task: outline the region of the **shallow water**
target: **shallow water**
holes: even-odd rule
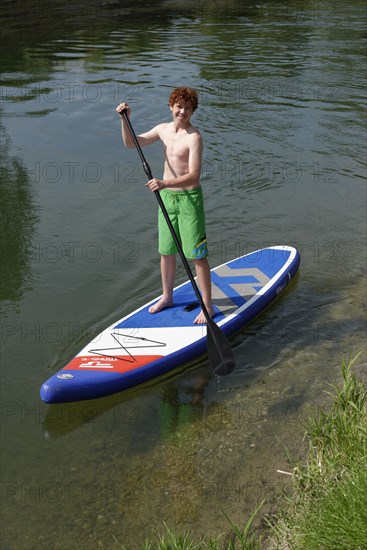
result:
[[[289,477],[276,470],[290,471],[283,444],[299,459],[304,449],[302,423],[309,412],[325,405],[327,384],[338,380],[342,358],[361,351],[358,370],[365,377],[365,264],[366,260],[364,84],[364,3],[279,2],[158,2],[136,7],[136,3],[70,4],[59,2],[29,2],[26,15],[21,2],[5,2],[2,99],[3,171],[1,184],[2,242],[2,356],[1,379],[2,411],[2,548],[56,548],[141,548],[148,533],[163,529],[163,521],[175,528],[190,528],[195,534],[229,532],[221,508],[240,524],[259,501],[266,497],[265,510],[274,510],[278,493],[289,486]],[[279,301],[232,340],[238,365],[232,376],[217,380],[204,359],[158,382],[92,402],[48,406],[39,401],[39,386],[100,330],[160,293],[155,200],[144,188],[145,176],[135,151],[122,149],[119,122],[114,110],[120,100],[130,101],[135,131],[142,131],[170,117],[166,101],[173,85],[193,85],[200,92],[200,106],[193,119],[203,134],[205,148],[202,181],[205,196],[211,266],[270,244],[295,244],[303,256],[299,274]],[[162,152],[156,144],[145,151],[154,175],[161,176]],[[177,282],[185,280],[185,271],[179,266]]]

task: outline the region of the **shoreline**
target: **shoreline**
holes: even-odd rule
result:
[[[305,424],[308,450],[301,462],[293,463],[292,472],[277,470],[280,474],[292,477],[293,488],[292,494],[279,497],[278,514],[261,516],[261,509],[267,499],[259,503],[247,519],[244,527],[236,526],[224,511],[231,533],[212,538],[208,535],[199,541],[189,532],[175,533],[165,523],[165,532],[146,542],[144,550],[202,550],[206,549],[217,550],[283,549],[304,550],[321,546],[327,548],[340,546],[354,550],[363,550],[367,540],[367,511],[364,505],[367,499],[367,388],[363,380],[363,372],[354,373],[355,370],[361,370],[363,365],[351,370],[359,355],[342,363],[342,385],[332,385],[324,391],[331,397],[331,403],[308,418]],[[118,549],[127,550],[114,536]]]

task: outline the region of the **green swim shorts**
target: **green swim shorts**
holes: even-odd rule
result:
[[[172,191],[165,188],[159,193],[166,208],[173,226],[181,244],[186,258],[191,259],[201,259],[207,257],[208,253],[207,242],[205,228],[205,218],[203,202],[203,195],[201,186],[193,190],[181,191]],[[166,255],[176,254],[178,251],[168,225],[160,208],[159,209],[158,219],[159,239],[159,254]]]

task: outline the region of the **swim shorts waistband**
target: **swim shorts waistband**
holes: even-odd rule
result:
[[[175,191],[171,189],[164,188],[160,193],[163,193],[171,195],[194,195],[198,193],[202,193],[202,188],[203,187],[199,186],[194,189],[189,190],[185,190]]]

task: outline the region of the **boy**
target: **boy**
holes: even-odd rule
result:
[[[159,191],[181,244],[186,257],[193,260],[204,303],[210,316],[215,314],[212,306],[210,268],[207,259],[208,252],[205,231],[205,221],[202,192],[200,181],[203,145],[201,134],[191,123],[191,117],[198,104],[198,96],[195,90],[185,87],[174,89],[169,99],[169,105],[173,118],[172,122],[159,124],[149,131],[138,136],[139,146],[146,146],[159,140],[163,141],[165,156],[163,180],[154,178],[146,184],[152,192]],[[159,251],[161,255],[161,271],[163,291],[162,298],[149,309],[150,313],[156,313],[165,308],[173,306],[173,291],[176,268],[176,257],[177,249],[163,214],[159,211],[158,225],[159,229]],[[131,111],[127,103],[121,103],[115,110],[120,114],[123,142],[126,147],[134,147],[134,143],[126,123],[120,113],[125,109],[130,117]],[[202,310],[193,322],[197,324],[203,324],[207,321]]]

